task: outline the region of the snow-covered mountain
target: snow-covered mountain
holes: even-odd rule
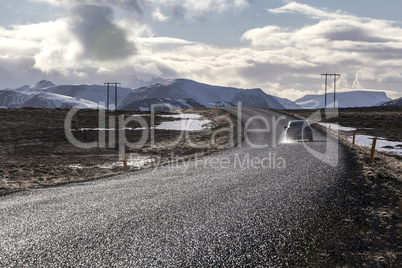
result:
[[[51,81],[42,80],[36,84],[27,88],[25,86],[21,88],[17,89],[18,91],[29,92],[33,92],[37,94],[38,91],[47,93],[51,93],[89,101],[96,103],[106,103],[107,95],[107,87],[103,85],[90,85],[86,84],[78,85],[54,85]],[[117,100],[118,106],[125,96],[131,92],[131,89],[127,88],[117,87]],[[114,105],[115,101],[115,87],[111,85],[109,88],[109,103]]]
[[[45,108],[73,108],[71,107],[81,108],[96,109],[98,108],[98,104],[94,102],[83,99],[79,99],[71,97],[58,94],[36,91],[21,91],[9,89],[4,90],[0,90],[0,107],[5,108],[22,108],[26,107]]]
[[[21,108],[24,104],[27,101],[31,98],[35,96],[35,93],[31,92],[27,92],[10,89],[3,89],[5,90],[0,90],[0,106],[4,107],[13,108]]]
[[[27,90],[32,91],[43,90],[49,87],[52,87],[57,86],[51,82],[46,80],[43,80],[33,85],[29,86],[26,85],[18,89],[21,90]]]
[[[154,106],[154,110],[159,111],[172,110],[184,108],[197,107],[201,107],[202,104],[191,99],[182,99],[162,98],[147,98],[149,99],[139,100],[133,101],[126,105],[121,108],[122,110],[143,111],[149,111],[153,104]]]
[[[381,106],[402,106],[402,97],[400,97],[400,98],[386,102],[380,105]]]
[[[106,103],[107,97],[107,87],[103,85],[89,85],[83,84],[85,85],[63,85],[48,87],[41,90],[42,92],[51,93],[67,96],[79,99],[83,99],[97,103]],[[121,102],[132,90],[128,88],[117,87],[117,103],[118,107]],[[115,103],[115,87],[110,85],[109,90],[109,103],[110,105]]]
[[[199,107],[202,105],[206,107],[215,107],[216,104],[220,106],[227,105],[233,106],[241,102],[247,106],[256,107],[267,107],[278,109],[285,109],[273,96],[264,93],[261,89],[244,89],[229,87],[214,86],[185,79],[169,80],[149,86],[133,89],[131,93],[127,95],[121,103],[120,108],[125,110],[140,109],[144,109],[149,108],[151,104],[167,103],[179,108],[184,108]]]
[[[274,97],[265,93],[260,89],[244,89],[228,87],[212,86],[185,79],[174,79],[165,81],[148,86],[133,89],[117,87],[117,103],[119,109],[132,110],[149,110],[152,104],[159,104],[163,103],[165,107],[176,108],[190,108],[203,106],[207,107],[224,106],[235,106],[240,102],[246,106],[257,107],[266,107],[278,109],[286,108]],[[32,86],[26,85],[16,89],[8,89],[0,90],[0,107],[17,108],[27,107],[48,108],[67,108],[71,107],[92,108],[98,108],[98,104],[104,107],[107,97],[107,88],[103,85],[56,85],[49,81],[43,80]],[[115,100],[115,88],[111,86],[109,92],[109,104],[114,106]]]
[[[88,100],[75,98],[58,94],[43,92],[40,93],[35,95],[24,103],[22,107],[48,108],[71,108],[76,107],[74,108],[93,109],[98,109],[98,104],[94,102]]]
[[[365,91],[351,91],[349,92],[342,92],[336,93],[336,107],[366,107],[378,105],[379,103],[384,102],[390,101],[391,99],[387,97],[385,92]],[[319,95],[307,95],[295,101],[295,103],[305,109],[315,109],[324,108],[325,104],[325,94]],[[334,97],[334,93],[327,93],[327,107],[333,107]]]
[[[164,103],[165,107],[176,108],[190,108],[203,106],[207,107],[224,106],[236,106],[240,102],[244,106],[280,109],[316,109],[324,107],[324,95],[307,95],[293,102],[287,99],[281,98],[267,94],[258,88],[252,89],[244,89],[229,87],[214,86],[185,79],[174,79],[134,89],[117,87],[117,101],[119,109],[130,110],[149,110],[151,105]],[[31,86],[26,85],[16,89],[6,89],[0,90],[0,108],[44,107],[51,108],[68,108],[72,107],[91,108],[105,107],[107,95],[107,88],[103,85],[56,85],[49,81],[43,80]],[[384,92],[362,91],[338,92],[336,98],[338,107],[358,107],[379,105],[391,100]],[[114,107],[115,99],[115,87],[111,86],[109,92],[109,101],[110,107]],[[328,93],[327,98],[328,107],[333,107],[333,93]]]
[[[274,96],[275,99],[283,106],[287,109],[304,109],[301,106],[290,100],[286,98],[282,98]]]
[[[107,95],[107,89],[105,86],[97,85],[60,85],[58,86],[49,81],[43,80],[31,86],[26,85],[16,89],[6,89],[0,90],[0,106],[4,107],[13,108],[33,107],[40,108],[68,108],[72,107],[83,108],[96,109],[99,107],[105,107]],[[117,95],[118,105],[125,96],[131,92],[131,89],[118,87],[117,90]],[[110,105],[114,105],[115,101],[115,88],[111,86],[109,90],[109,101]]]

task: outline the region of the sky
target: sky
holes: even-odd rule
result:
[[[289,1],[281,0],[18,0],[0,0],[0,88],[16,88],[26,84],[30,85],[44,79],[57,84],[102,84],[106,82],[121,82],[124,87],[136,87],[145,82],[149,83],[158,78],[166,79],[185,78],[213,85],[263,89],[266,93],[295,100],[307,94],[324,94],[324,73],[340,74],[340,78],[336,80],[336,87],[338,91],[373,90],[385,91],[390,98],[402,98],[402,0],[340,0],[334,1],[312,0]],[[328,88],[333,89],[333,79],[329,79]]]

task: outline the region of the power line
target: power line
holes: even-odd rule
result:
[[[336,80],[337,76],[339,79],[340,75],[341,74],[330,74],[324,73],[326,74],[321,74],[321,77],[325,76],[325,107],[327,107],[327,77],[332,78],[333,75],[334,78],[334,107],[335,109],[336,92]]]
[[[113,82],[107,82],[103,84],[106,85],[107,85],[107,104],[106,109],[109,110],[109,86],[111,85],[115,85],[115,110],[117,110],[117,85],[120,85],[121,87],[121,83]]]

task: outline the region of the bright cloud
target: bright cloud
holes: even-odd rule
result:
[[[396,73],[402,71],[400,56],[402,52],[402,28],[395,26],[394,22],[390,21],[362,18],[337,12],[332,13],[303,4],[292,2],[283,7],[267,10],[273,14],[281,14],[286,13],[306,15],[317,20],[317,23],[293,29],[272,25],[261,28],[251,29],[242,35],[242,40],[249,42],[261,56],[256,58],[260,68],[265,68],[266,72],[281,70],[276,76],[271,78],[283,85],[288,81],[297,80],[298,76],[310,77],[325,72],[340,73],[347,77],[359,73],[365,73],[372,81],[389,75],[392,68],[395,78],[401,78]],[[354,85],[361,84],[355,79],[349,83],[343,77],[342,86],[350,88]],[[296,85],[301,92],[307,90],[311,86],[307,82],[306,86]],[[269,52],[275,52],[275,56],[263,57]],[[290,87],[296,84],[288,83]],[[388,91],[391,95],[396,92]]]
[[[316,19],[350,19],[354,18],[354,17],[350,15],[344,14],[340,11],[333,12],[329,12],[324,9],[320,9],[312,7],[306,4],[302,4],[295,2],[291,2],[286,5],[282,7],[274,9],[268,9],[269,12],[275,14],[282,14],[286,13],[303,14]]]

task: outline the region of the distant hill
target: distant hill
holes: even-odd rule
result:
[[[282,98],[274,96],[275,99],[282,105],[287,109],[304,109],[301,106],[290,100],[285,98]]]
[[[400,98],[386,102],[380,105],[381,106],[402,106],[402,97]]]
[[[349,92],[342,92],[336,93],[336,106],[341,108],[352,107],[365,107],[374,106],[382,102],[387,102],[391,100],[391,99],[387,97],[385,92],[367,91],[351,91]],[[295,101],[295,103],[305,109],[315,109],[324,108],[325,104],[325,97],[324,93],[319,95],[307,95]],[[334,95],[333,93],[327,93],[327,107],[333,107]]]
[[[150,104],[165,103],[180,108],[186,108],[199,107],[202,105],[206,107],[211,107],[227,105],[234,106],[239,102],[251,107],[266,107],[278,109],[286,109],[274,97],[264,92],[259,88],[253,89],[244,89],[229,87],[214,86],[193,81],[186,79],[174,79],[144,87],[133,89],[131,93],[127,95],[121,103],[120,108],[130,110],[134,108],[138,109],[140,105],[144,109],[149,108]]]
[[[0,106],[4,107],[13,108],[33,107],[40,108],[68,108],[73,107],[82,108],[97,109],[100,103],[100,107],[104,107],[106,102],[107,94],[107,90],[105,86],[101,85],[56,85],[49,81],[43,80],[31,86],[26,85],[16,89],[6,89],[0,90]],[[129,93],[130,93],[132,89],[117,87],[117,96],[118,104]],[[109,103],[114,105],[115,101],[115,88],[111,87],[109,91]]]

